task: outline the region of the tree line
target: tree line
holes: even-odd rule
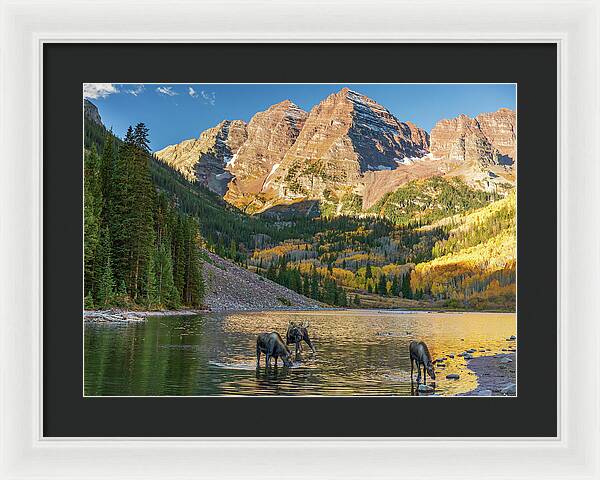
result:
[[[345,291],[335,280],[331,275],[319,273],[314,265],[310,272],[301,272],[296,266],[288,264],[287,258],[284,254],[275,262],[271,263],[265,271],[260,263],[256,271],[265,277],[301,294],[306,297],[314,299],[330,305],[344,307],[348,305],[348,299]]]
[[[106,131],[101,142],[97,132],[89,140],[84,157],[84,277],[86,308],[128,307],[159,308],[197,307],[202,305],[204,293],[199,230],[197,220],[178,211],[173,201],[164,194],[157,192],[151,176],[148,130],[142,122],[129,128],[122,142],[111,133]],[[97,144],[103,146],[100,154],[97,150]]]

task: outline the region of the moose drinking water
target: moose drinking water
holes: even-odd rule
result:
[[[258,335],[256,344],[257,368],[260,364],[260,357],[261,353],[264,353],[266,357],[266,366],[269,367],[271,358],[275,358],[275,366],[277,366],[277,361],[280,356],[285,367],[289,367],[293,365],[290,359],[291,355],[290,351],[284,343],[279,333],[275,332],[270,333],[262,333]]]
[[[432,380],[436,379],[432,360],[427,345],[421,341],[412,341],[409,345],[409,351],[411,363],[411,384],[413,377],[413,362],[416,362],[418,373],[417,380],[417,384],[419,384],[421,380],[421,365],[423,365],[424,384],[426,385],[426,378],[428,373]]]
[[[300,325],[290,321],[288,325],[286,336],[286,345],[295,344],[296,349],[295,351],[296,357],[302,350],[301,342],[305,341],[311,349],[314,354],[315,350],[309,336],[308,332],[309,322],[304,322]]]

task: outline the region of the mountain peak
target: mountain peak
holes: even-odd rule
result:
[[[84,116],[90,120],[100,125],[103,125],[97,106],[93,103],[87,99],[84,99]]]
[[[289,108],[299,108],[293,101],[289,99],[286,99],[269,107],[269,109],[282,108],[286,109]]]
[[[282,163],[284,155],[292,147],[305,123],[308,114],[290,100],[287,99],[271,106],[266,110],[255,114],[249,122],[247,130],[247,139],[236,154],[234,159],[229,163],[227,169],[234,177],[229,183],[225,199],[229,202],[248,211],[253,211],[262,207],[262,200],[258,197]]]
[[[457,169],[456,173],[465,178],[469,184],[476,187],[494,191],[514,182],[514,175],[512,167],[516,159],[516,119],[514,113],[508,109],[500,109],[496,112],[482,113],[473,118],[462,114],[453,119],[445,119],[438,122],[431,131],[430,150],[433,157],[448,163],[449,167]]]
[[[385,107],[361,93],[344,86],[322,100],[307,113],[290,99],[285,99],[255,114],[247,125],[243,122],[226,120],[203,132],[197,140],[193,139],[157,153],[158,157],[181,171],[189,179],[205,184],[212,190],[223,195],[226,201],[250,213],[260,212],[274,206],[304,200],[339,199],[354,195],[362,198],[363,206],[371,204],[387,192],[412,179],[439,175],[462,176],[477,188],[492,189],[515,181],[512,167],[515,157],[515,114],[510,109],[500,108],[497,112],[483,113],[474,118],[461,114],[454,118],[440,120],[430,134],[410,121],[400,121]]]
[[[247,128],[245,122],[238,120],[223,120],[213,127],[201,132],[197,139],[189,139],[174,145],[170,145],[154,153],[157,158],[178,171],[187,179],[192,182],[198,182],[219,195],[225,195],[227,183],[231,177],[225,170],[226,165],[232,160],[235,154],[247,138]]]

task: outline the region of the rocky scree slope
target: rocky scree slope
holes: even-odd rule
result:
[[[319,303],[303,296],[278,284],[258,275],[212,253],[205,250],[206,258],[203,267],[203,273],[206,285],[205,305],[212,311],[237,310],[299,309],[310,309],[319,308]]]

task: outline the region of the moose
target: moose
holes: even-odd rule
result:
[[[411,384],[413,377],[413,362],[416,362],[418,373],[417,380],[417,384],[419,384],[421,380],[421,365],[423,365],[424,384],[426,385],[426,378],[428,373],[432,380],[436,379],[432,360],[427,345],[421,341],[412,341],[409,345],[409,351],[411,363]]]
[[[302,351],[302,347],[301,342],[305,341],[308,345],[314,354],[315,353],[315,349],[310,339],[308,332],[309,322],[304,322],[300,324],[297,324],[291,321],[290,321],[288,325],[286,336],[286,345],[295,344],[295,352],[296,356]]]
[[[290,359],[291,355],[290,351],[284,343],[282,337],[276,332],[269,333],[262,333],[258,335],[256,344],[257,368],[259,367],[261,353],[264,353],[266,358],[266,367],[270,366],[271,357],[275,359],[275,367],[277,367],[278,358],[281,358],[284,366],[291,367],[292,363]]]

